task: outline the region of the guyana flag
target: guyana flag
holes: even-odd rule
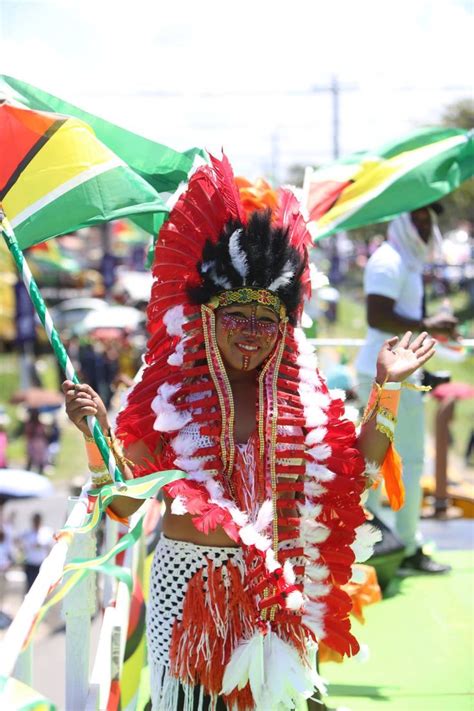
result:
[[[89,225],[130,215],[167,211],[164,203],[153,187],[137,174],[107,147],[96,138],[92,129],[82,121],[63,115],[30,110],[3,102],[0,106],[0,202],[15,232],[20,248],[24,249],[49,238]]]
[[[315,240],[343,230],[347,230],[391,219],[400,213],[410,211],[434,202],[456,189],[460,184],[474,175],[474,132],[451,128],[425,128],[370,152],[359,152],[328,166],[316,170],[306,169],[303,198],[309,221],[309,228]]]
[[[92,128],[97,138],[136,173],[151,185],[165,203],[182,182],[186,181],[189,173],[194,166],[207,160],[207,153],[201,149],[194,148],[181,153],[159,143],[150,140],[118,126],[42,90],[15,78],[0,74],[0,100],[2,95],[12,104],[39,111],[52,112],[76,118],[82,121]],[[149,233],[156,235],[167,213],[159,212],[152,215],[134,213],[133,220]]]

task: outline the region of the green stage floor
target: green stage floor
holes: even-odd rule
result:
[[[365,664],[350,659],[340,665],[332,664],[321,664],[320,674],[329,681],[329,695],[326,701],[329,708],[345,707],[354,711],[474,711],[473,681],[474,673],[474,630],[473,621],[474,599],[474,556],[471,551],[437,552],[436,559],[453,565],[452,573],[439,576],[418,575],[392,581],[383,601],[366,609],[366,624],[362,626],[355,622],[354,631],[358,639],[370,647],[370,658]]]

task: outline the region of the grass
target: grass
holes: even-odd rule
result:
[[[0,404],[6,411],[10,418],[10,423],[8,427],[9,441],[7,451],[8,463],[11,468],[24,468],[26,461],[26,445],[25,436],[21,433],[22,421],[20,417],[22,408],[9,402],[13,394],[20,389],[20,376],[19,357],[14,354],[0,354]],[[88,471],[80,432],[66,420],[61,424],[61,446],[55,466],[48,469],[48,476],[53,481],[70,480],[78,475],[82,475]],[[53,354],[41,357],[37,363],[43,388],[54,390],[58,388],[58,376]]]

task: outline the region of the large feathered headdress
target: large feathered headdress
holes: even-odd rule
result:
[[[187,190],[181,195],[161,230],[155,250],[153,273],[155,280],[148,312],[148,328],[152,334],[158,329],[164,313],[172,306],[189,303],[199,304],[209,302],[218,292],[248,286],[266,289],[276,294],[285,306],[291,322],[296,323],[301,309],[303,296],[309,293],[309,275],[307,251],[311,238],[299,210],[299,203],[291,188],[281,188],[275,192],[267,190],[267,200],[262,204],[255,195],[249,212],[249,183],[243,185],[241,193],[225,154],[221,161],[211,157],[212,165],[200,167],[190,179]],[[273,209],[265,209],[271,192]]]

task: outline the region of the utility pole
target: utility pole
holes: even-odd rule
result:
[[[340,98],[341,90],[353,90],[357,88],[355,85],[348,85],[341,87],[337,76],[333,75],[330,85],[324,86],[314,86],[312,89],[312,93],[330,93],[332,102],[332,115],[331,119],[332,127],[332,158],[335,160],[339,158],[340,154]]]
[[[339,139],[340,122],[339,119],[339,95],[340,91],[339,84],[336,74],[332,79],[331,89],[332,99],[332,104],[333,146],[333,159],[338,159],[340,154]]]

